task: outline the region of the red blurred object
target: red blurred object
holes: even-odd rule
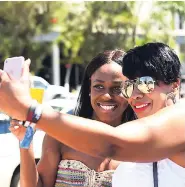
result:
[[[66,64],[65,66],[66,68],[70,68],[71,66],[71,64]]]
[[[59,21],[58,20],[57,18],[51,18],[51,23],[55,24]]]

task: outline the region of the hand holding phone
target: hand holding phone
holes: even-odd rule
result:
[[[20,56],[21,57],[17,57],[7,58],[4,63],[4,71],[13,79],[19,80],[20,79],[22,75],[23,67],[25,61],[24,57]],[[22,136],[24,136],[20,139],[22,139],[20,142],[20,147],[23,148],[28,149],[33,138],[35,131],[31,126],[28,126],[28,128],[22,127],[24,126],[19,126],[19,129],[13,130],[13,131],[15,134],[17,130],[18,133],[22,132]],[[11,126],[10,129],[12,129],[15,127]],[[15,120],[19,123],[21,121]]]
[[[21,57],[17,57],[7,58],[4,63],[4,68],[3,70],[7,73],[8,73],[9,76],[14,79],[19,80],[21,77],[23,69],[23,66],[25,61],[24,57],[20,56]]]

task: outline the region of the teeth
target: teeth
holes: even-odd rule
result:
[[[101,105],[99,106],[105,110],[111,110],[115,108],[115,106],[107,106],[99,104]]]
[[[142,108],[148,105],[149,104],[142,104],[144,105],[135,106],[135,108]]]

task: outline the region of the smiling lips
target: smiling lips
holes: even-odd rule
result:
[[[108,104],[98,103],[96,104],[102,109],[106,111],[112,111],[116,109],[117,107],[117,105],[115,104],[110,104],[106,103]]]
[[[147,110],[147,107],[151,104],[149,103],[144,103],[142,104],[134,104],[133,107],[135,112],[141,112],[145,110],[146,108]]]

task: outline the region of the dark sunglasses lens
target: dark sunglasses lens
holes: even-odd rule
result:
[[[132,83],[128,81],[126,81],[123,86],[123,88],[122,93],[125,98],[130,98],[133,92],[134,87],[133,83]]]
[[[138,79],[137,86],[138,89],[142,92],[148,94],[146,93],[151,93],[154,89],[154,82],[155,82],[152,77],[151,77],[145,76],[147,77],[142,77]]]

